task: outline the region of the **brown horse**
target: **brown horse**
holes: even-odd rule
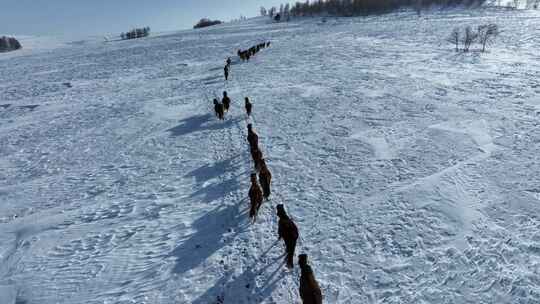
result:
[[[298,229],[296,225],[289,217],[285,211],[284,206],[281,204],[277,206],[277,214],[279,218],[278,226],[278,231],[279,239],[283,239],[285,243],[286,249],[286,262],[288,268],[294,268],[293,262],[294,254],[297,240],[299,236]]]
[[[252,124],[248,124],[247,126],[248,130],[248,134],[247,139],[252,149],[256,147],[258,147],[258,135],[253,131],[253,127]]]
[[[246,112],[248,116],[251,116],[252,110],[252,108],[253,106],[248,97],[245,97],[245,106]]]
[[[214,102],[214,107],[215,113],[218,118],[218,119],[223,120],[224,118],[224,109],[223,104],[219,103],[217,99],[214,99],[213,104]]]
[[[250,205],[250,217],[253,221],[254,222],[256,221],[259,210],[263,202],[263,194],[257,182],[257,176],[255,173],[251,174],[251,186],[249,191]]]
[[[300,283],[299,292],[302,299],[303,304],[322,304],[322,293],[319,285],[314,275],[312,268],[308,264],[308,257],[305,253],[298,256],[299,260],[299,265],[301,269]]]
[[[266,164],[264,159],[261,159],[260,164],[259,177],[259,181],[261,185],[265,199],[269,199],[269,197],[271,193],[270,187],[272,176]]]
[[[257,147],[253,147],[255,148],[251,148],[251,154],[254,164],[255,169],[258,173],[259,172],[262,166],[263,155],[259,148]]]

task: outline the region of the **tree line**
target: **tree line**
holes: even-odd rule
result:
[[[519,8],[521,3],[525,5],[520,7],[528,9],[539,9],[540,7],[540,0],[488,0],[487,3],[492,6],[506,7],[507,8],[515,9]]]
[[[270,18],[283,20],[291,17],[328,15],[333,16],[357,16],[386,13],[394,11],[403,8],[413,8],[416,10],[433,6],[446,7],[460,6],[469,7],[476,7],[483,4],[488,0],[319,0],[311,1],[307,0],[306,2],[297,2],[293,5],[287,4],[282,4],[279,9],[275,7],[268,9],[262,7],[260,11],[261,15],[266,16],[270,16]]]
[[[22,46],[18,40],[13,37],[9,37],[3,36],[1,37],[0,38],[0,52],[5,52],[10,51],[17,50],[22,48]]]
[[[137,28],[125,33],[121,33],[121,35],[120,35],[122,40],[133,39],[139,38],[146,37],[150,35],[150,27],[146,27],[142,28]]]

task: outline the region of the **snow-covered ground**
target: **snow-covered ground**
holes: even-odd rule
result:
[[[298,303],[298,269],[287,271],[283,264],[283,245],[278,242],[274,205],[283,202],[299,226],[301,235],[298,251],[308,253],[327,303],[540,303],[540,294],[540,45],[540,15],[533,12],[456,12],[427,14],[419,18],[409,12],[368,18],[309,19],[275,25],[262,18],[200,30],[111,43],[74,43],[49,51],[0,55],[0,304],[96,303]],[[245,138],[246,119],[242,106],[245,95],[255,103],[253,121],[274,179],[272,200],[264,204],[258,223],[251,225],[247,218],[250,157]],[[504,32],[488,53],[456,54],[444,40],[455,25],[476,25],[496,21]],[[273,41],[272,47],[261,52],[250,63],[233,63],[230,82],[221,80],[224,58],[265,39]],[[210,99],[226,88],[233,99],[233,110],[222,123],[213,118]]]

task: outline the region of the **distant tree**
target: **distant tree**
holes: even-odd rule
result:
[[[143,28],[139,28],[133,29],[130,31],[123,33],[120,34],[121,39],[124,40],[129,39],[133,39],[145,37],[150,35],[150,27],[145,27]]]
[[[276,15],[276,9],[277,11],[276,7],[271,7],[268,13],[268,14],[271,20],[272,18],[273,20],[275,13]]]
[[[11,47],[15,50],[21,49],[22,47],[22,46],[18,40],[12,37],[10,39],[10,43]]]
[[[493,43],[495,38],[500,34],[499,28],[497,24],[489,24],[485,25],[482,25],[478,27],[477,34],[479,43],[482,45],[482,52],[485,52],[486,48],[486,46],[491,44]]]
[[[301,16],[302,8],[302,4],[300,2],[296,2],[294,6],[293,6],[291,10],[291,14],[294,18],[295,17]]]
[[[214,20],[214,21],[207,18],[202,18],[194,27],[194,29],[207,27],[217,25],[222,23],[222,21],[216,20]]]
[[[7,51],[9,49],[9,45],[7,37],[0,37],[0,52],[5,51]]]
[[[535,9],[535,4],[539,1],[537,0],[526,0],[526,3],[525,8],[530,9]]]
[[[4,52],[17,50],[22,48],[22,46],[18,40],[13,37],[9,37],[3,36],[4,37],[0,37],[0,52]]]
[[[260,15],[262,16],[266,16],[268,12],[267,11],[265,7],[261,6],[260,11]]]
[[[464,52],[468,52],[470,48],[470,47],[476,40],[478,36],[476,32],[473,30],[471,26],[467,26],[465,29],[464,35],[463,38]]]
[[[415,0],[414,7],[414,9],[418,16],[422,15],[421,14],[423,5],[423,1],[421,0]]]
[[[447,41],[455,45],[455,49],[457,53],[459,50],[460,33],[460,29],[456,27],[456,28],[453,29],[450,35],[447,39]]]
[[[288,21],[290,20],[290,6],[288,3],[284,6],[283,10],[283,14],[282,15],[285,20]]]

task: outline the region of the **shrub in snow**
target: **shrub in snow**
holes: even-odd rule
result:
[[[203,18],[193,27],[194,29],[207,27],[217,25],[222,23],[222,21],[217,20],[213,20],[215,21],[205,18]]]
[[[486,48],[486,45],[489,45],[493,43],[494,39],[498,36],[500,32],[497,24],[488,24],[486,25],[482,25],[478,27],[478,29],[477,34],[479,43],[482,45],[482,52],[485,52]]]
[[[0,38],[0,52],[4,52],[17,50],[22,48],[22,47],[18,40],[12,37],[8,37],[5,36],[1,37]]]

